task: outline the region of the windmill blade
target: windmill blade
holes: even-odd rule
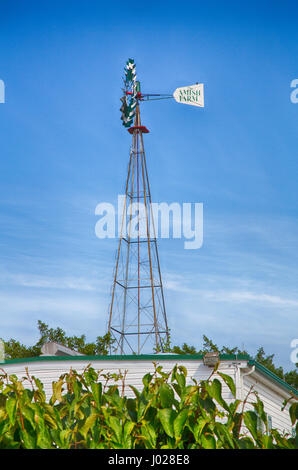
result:
[[[204,84],[194,84],[196,85],[192,85],[178,88],[174,91],[173,96],[178,103],[182,103],[194,106],[203,107],[204,107]]]

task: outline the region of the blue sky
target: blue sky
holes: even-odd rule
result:
[[[204,244],[200,250],[183,250],[183,240],[160,240],[159,247],[168,318],[174,344],[190,343],[200,347],[203,333],[220,345],[243,346],[253,355],[260,344],[287,369],[292,369],[290,341],[297,336],[298,289],[297,246],[298,104],[290,103],[291,81],[298,77],[298,58],[297,2],[212,2],[158,2],[127,4],[123,2],[67,1],[23,1],[1,2],[0,77],[6,85],[6,102],[0,105],[1,145],[0,192],[0,336],[16,338],[29,345],[38,339],[37,320],[41,319],[53,327],[60,326],[70,334],[85,334],[90,341],[104,333],[111,286],[116,240],[98,240],[95,235],[95,207],[100,201],[114,202],[123,191],[131,137],[121,125],[119,112],[123,70],[126,59],[135,58],[143,92],[172,93],[177,87],[202,81],[205,85],[205,109],[175,104],[174,100],[144,103],[141,110],[143,123],[151,130],[145,141],[153,201],[204,202]]]

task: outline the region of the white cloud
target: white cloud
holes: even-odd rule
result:
[[[10,280],[16,285],[26,287],[40,288],[55,289],[67,289],[74,290],[91,291],[96,290],[96,282],[80,278],[52,278],[46,277],[28,276],[16,275]]]
[[[61,277],[48,276],[44,275],[21,274],[2,272],[0,276],[2,287],[6,285],[7,287],[13,286],[37,289],[64,290],[87,291],[106,291],[106,288],[102,279],[79,277],[73,277],[69,276]]]
[[[166,275],[166,280],[164,283],[165,289],[172,291],[186,294],[194,298],[201,297],[201,298],[217,302],[244,303],[253,303],[258,302],[264,304],[270,304],[280,306],[298,307],[298,299],[289,297],[281,294],[275,295],[269,292],[260,292],[260,285],[258,290],[258,283],[255,281],[239,279],[233,277],[221,276],[197,276],[193,279],[182,275],[178,275],[170,273]],[[210,289],[205,287],[211,285],[225,285],[226,287],[222,289]],[[244,290],[243,288],[249,286],[255,289],[252,290]],[[261,288],[268,290],[268,286],[261,284]],[[237,289],[230,289],[231,284],[239,288]]]
[[[215,301],[222,302],[257,302],[273,304],[279,306],[289,306],[298,307],[298,300],[285,298],[279,296],[262,293],[249,292],[241,291],[203,291],[202,294],[207,298]]]
[[[66,295],[62,296],[55,293],[54,295],[41,295],[36,293],[22,294],[15,293],[0,293],[0,306],[2,318],[2,324],[6,319],[8,323],[12,323],[12,314],[26,317],[29,313],[35,316],[35,313],[46,314],[50,313],[54,315],[62,314],[65,316],[83,314],[89,317],[99,313],[99,306],[97,301],[94,297],[90,298],[86,296],[70,295]],[[15,322],[15,317],[13,319]]]

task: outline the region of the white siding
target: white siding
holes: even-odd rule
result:
[[[256,374],[253,376],[251,375],[244,378],[244,396],[246,396],[251,386],[254,386],[253,390],[257,392],[264,405],[265,412],[272,417],[272,427],[278,429],[279,431],[291,434],[292,427],[289,415],[289,410],[290,404],[287,405],[283,412],[281,410],[284,401],[289,395],[282,390],[276,391],[274,386],[270,386],[270,383],[265,383],[266,380]],[[256,398],[254,394],[251,394],[248,401],[246,409],[253,409],[253,405],[248,402],[255,402]]]
[[[145,374],[149,372],[154,372],[154,366],[152,361],[148,360],[131,360],[127,361],[99,360],[87,361],[83,360],[68,360],[32,362],[4,365],[3,368],[8,374],[15,374],[19,379],[26,375],[26,367],[28,368],[29,374],[38,377],[44,385],[47,398],[51,397],[52,389],[52,382],[58,380],[61,374],[69,372],[71,368],[81,373],[89,363],[97,371],[103,369],[103,373],[109,372],[114,373],[123,372],[127,369],[125,395],[130,396],[134,395],[128,385],[132,385],[138,389],[143,388],[142,379]],[[205,366],[200,360],[180,360],[178,364],[186,367],[188,372],[187,383],[192,384],[192,377],[198,381],[206,379],[210,376],[212,369]],[[221,363],[219,371],[232,376],[235,380],[235,371],[233,365],[226,363]],[[178,361],[158,360],[158,365],[162,366],[165,372],[171,371],[174,366]],[[228,401],[233,399],[231,392],[219,376],[216,377],[222,382],[223,398]],[[29,382],[26,382],[29,388]]]

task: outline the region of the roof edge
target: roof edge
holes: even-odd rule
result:
[[[257,372],[259,372],[265,376],[265,377],[270,379],[276,383],[277,383],[287,390],[287,391],[292,393],[296,397],[298,397],[298,391],[297,389],[286,382],[274,373],[261,364],[256,361],[252,359],[250,360],[249,360],[248,364],[252,366],[255,366]]]
[[[204,355],[200,354],[181,355],[175,354],[145,354],[143,355],[94,355],[90,356],[86,355],[76,356],[41,356],[24,358],[10,359],[0,363],[1,366],[20,363],[52,361],[92,361],[96,360],[107,361],[129,361],[133,360],[138,361],[144,360],[149,361],[154,361],[169,360],[173,361],[182,360],[203,360]],[[222,354],[218,357],[222,360],[240,360],[247,361],[252,358],[248,355]]]

